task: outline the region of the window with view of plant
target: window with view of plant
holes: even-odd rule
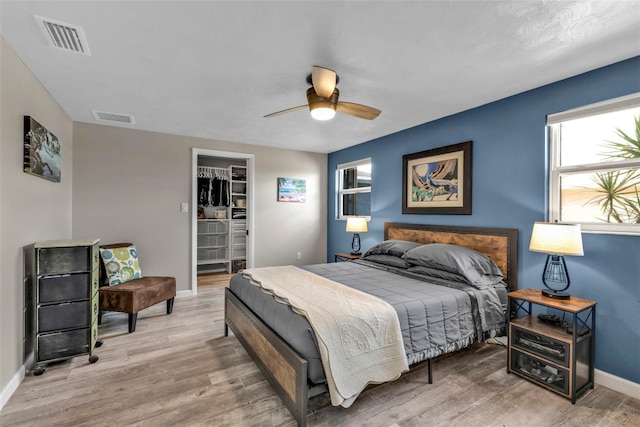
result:
[[[350,216],[362,216],[370,218],[371,212],[371,158],[361,160],[339,165],[337,167],[339,185],[338,200],[338,219],[345,219]]]
[[[640,93],[548,116],[547,122],[550,128],[550,166],[549,217],[552,222],[581,223],[583,231],[623,234],[640,234]]]

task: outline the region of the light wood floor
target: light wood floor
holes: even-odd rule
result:
[[[29,373],[0,413],[1,426],[295,426],[294,420],[234,336],[223,338],[223,290],[230,275],[200,277],[199,296],[176,299],[172,316],[165,315],[165,304],[160,304],[139,313],[136,332],[128,335],[126,314],[106,314],[99,333],[105,344],[94,352],[100,357],[97,363],[89,364],[85,355],[48,367],[44,375],[36,377]],[[419,365],[396,381],[370,388],[363,393],[350,408],[332,407],[327,395],[312,398],[307,423],[311,426],[640,426],[640,401],[597,385],[573,406],[569,401],[506,372],[506,350],[498,345],[477,344],[454,355],[434,360],[434,384],[427,384],[426,366]]]

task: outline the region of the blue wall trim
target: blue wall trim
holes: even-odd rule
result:
[[[372,157],[372,217],[367,234],[361,234],[363,251],[382,239],[384,221],[517,228],[519,232],[519,275],[521,287],[542,288],[540,278],[546,255],[527,251],[533,223],[547,218],[547,137],[545,128],[547,115],[640,91],[640,56],[621,62],[390,135],[329,154],[328,211],[328,246],[327,261],[332,261],[334,253],[350,250],[351,235],[345,232],[345,222],[336,220],[336,165],[368,157]],[[571,293],[582,298],[597,301],[596,368],[640,384],[640,266],[640,237],[599,234],[583,234],[585,257],[566,257],[572,280]],[[402,155],[462,142],[473,140],[473,215],[405,215],[401,214]]]

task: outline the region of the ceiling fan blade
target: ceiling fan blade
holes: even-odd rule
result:
[[[382,112],[375,108],[360,104],[348,102],[338,102],[337,106],[336,111],[354,116],[360,118],[370,120],[374,119]]]
[[[334,91],[337,83],[337,79],[335,71],[326,68],[315,66],[313,66],[312,73],[312,83],[316,93],[320,96],[326,98],[330,98]]]
[[[268,118],[273,117],[303,109],[307,109],[309,105],[304,105],[298,106],[291,108],[272,113],[266,115],[263,117]]]

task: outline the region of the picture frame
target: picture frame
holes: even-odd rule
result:
[[[297,178],[278,178],[278,191],[277,200],[280,202],[287,202],[306,203],[306,180]]]
[[[61,141],[52,133],[30,116],[24,116],[24,149],[23,172],[46,179],[53,182],[60,182],[61,178]]]
[[[403,156],[402,201],[402,214],[449,214],[472,215],[472,140],[451,145],[409,154]]]

